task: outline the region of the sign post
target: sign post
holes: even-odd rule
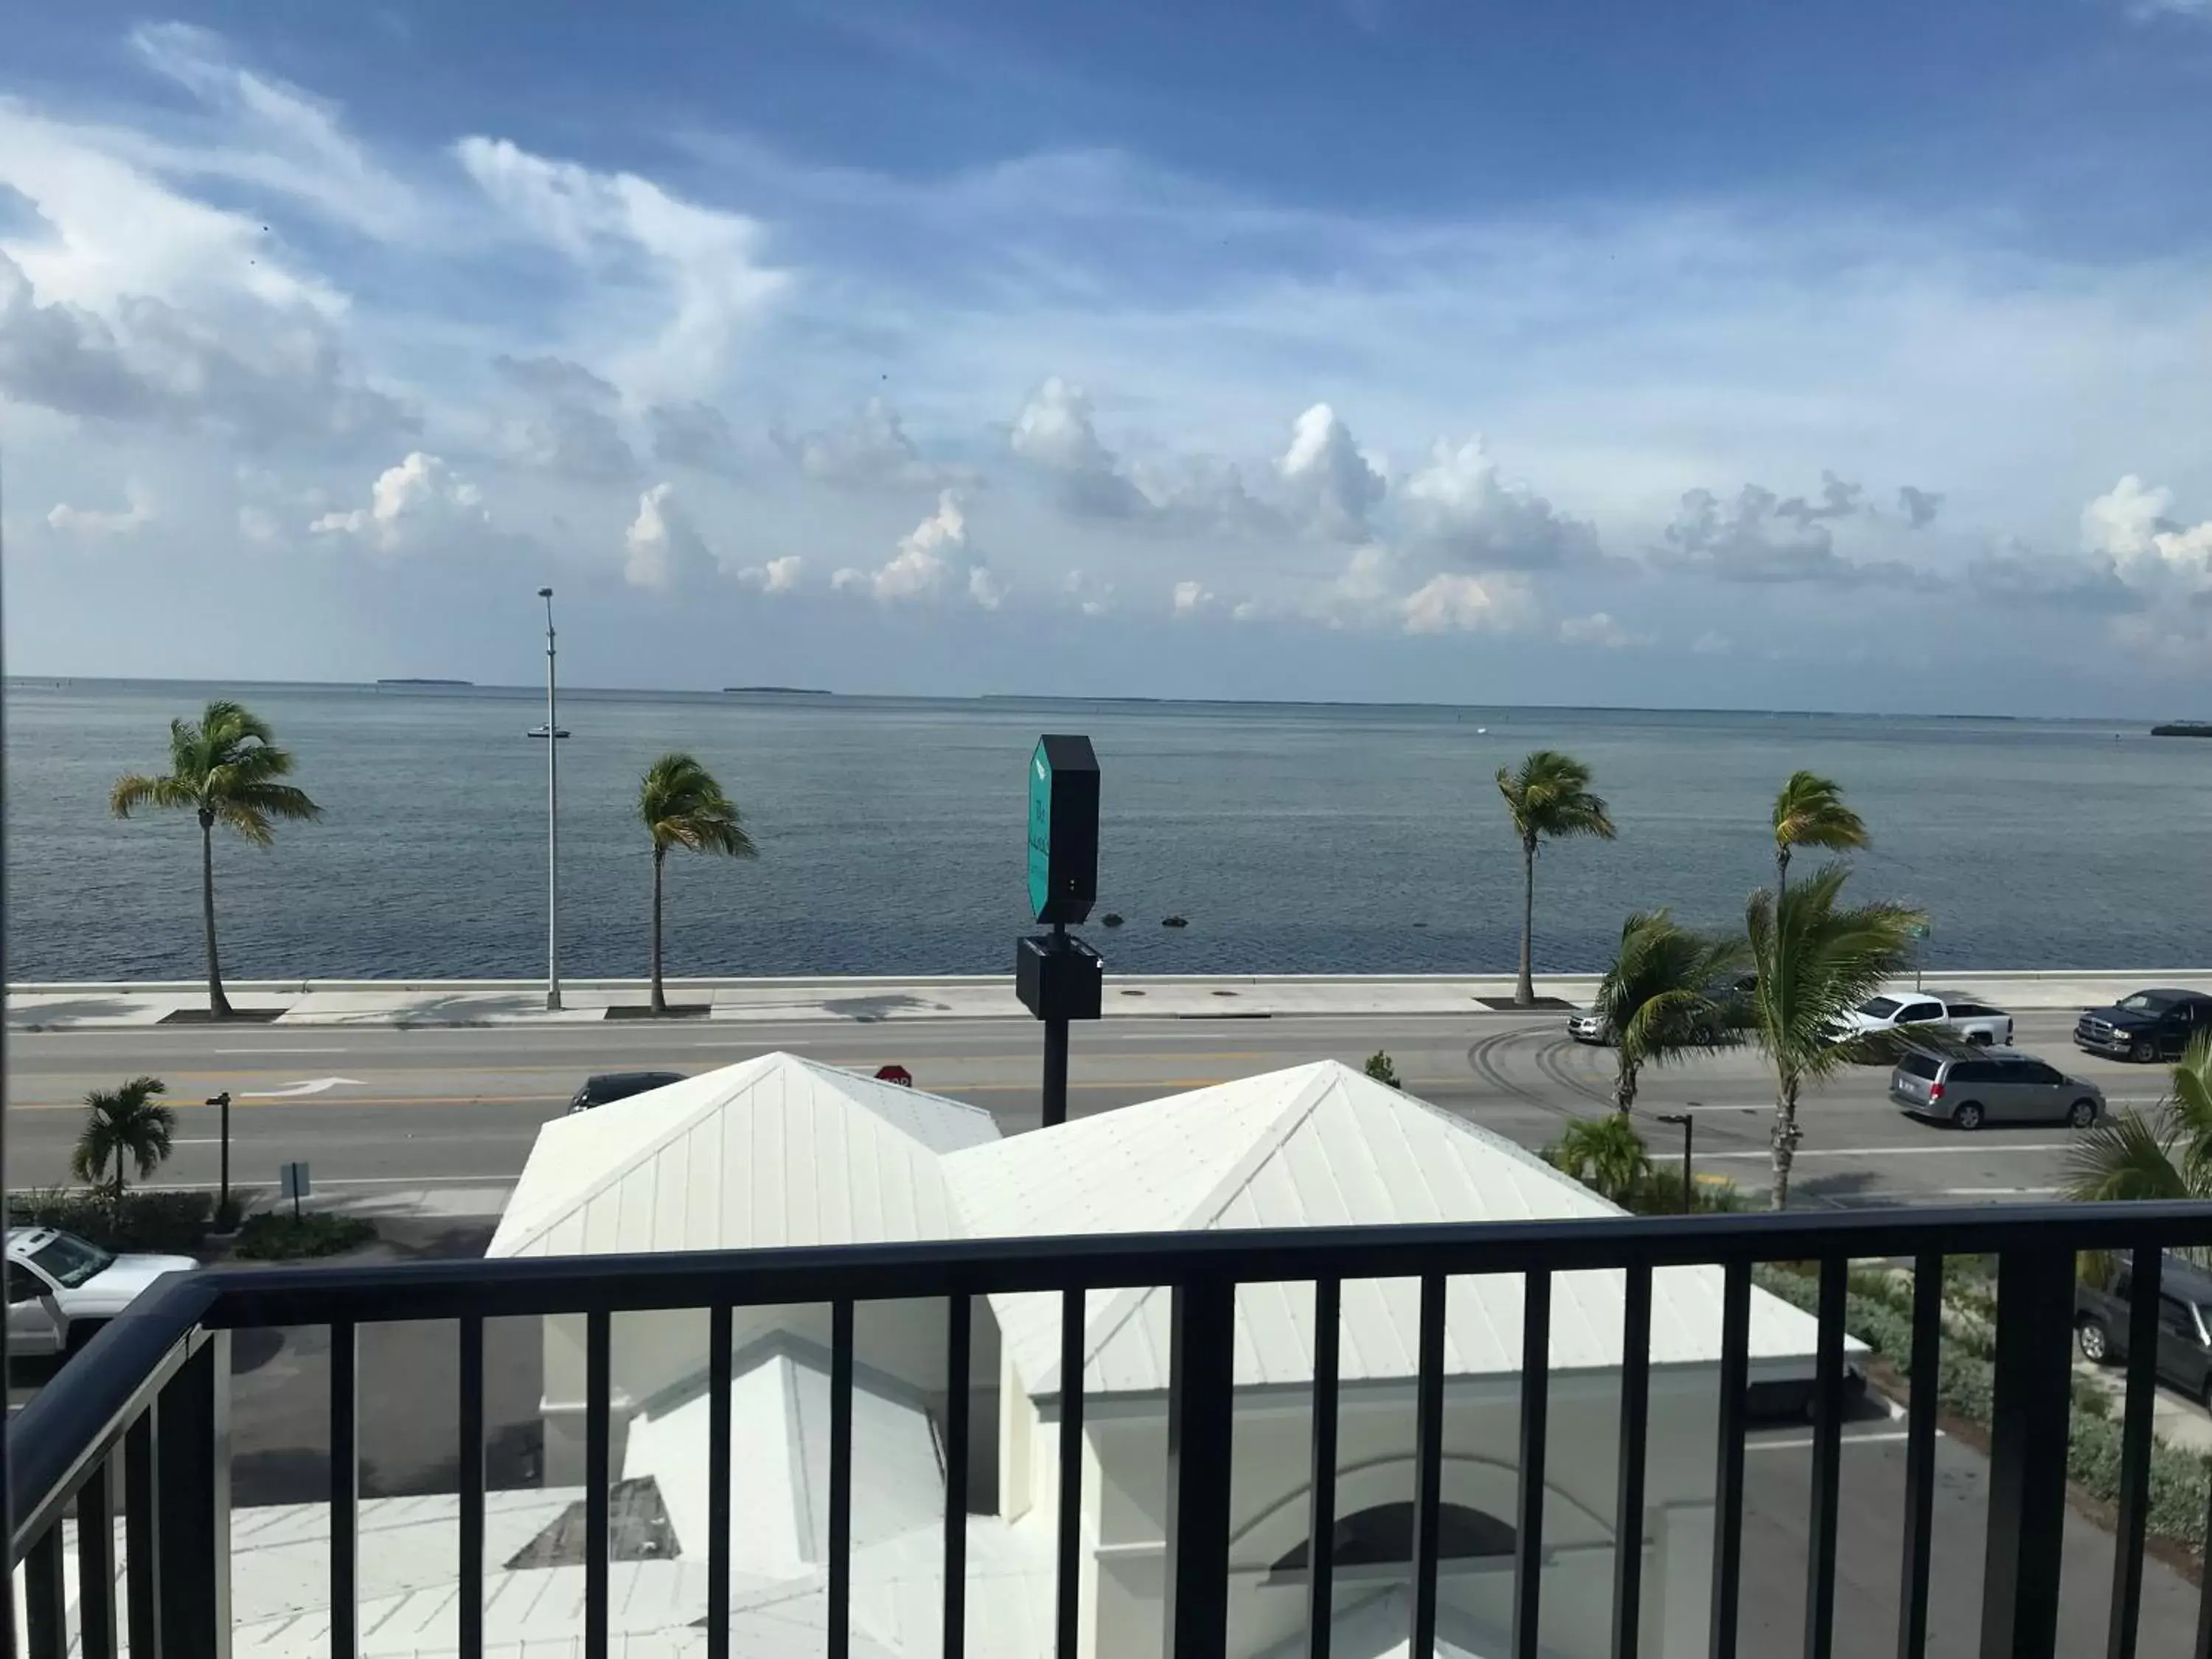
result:
[[[1051,934],[1025,936],[1017,945],[1017,992],[1024,1006],[1046,1024],[1042,1102],[1043,1124],[1048,1127],[1066,1121],[1068,1024],[1072,1019],[1097,1019],[1102,1014],[1103,961],[1089,945],[1067,935],[1067,925],[1086,921],[1096,898],[1099,781],[1097,762],[1087,736],[1047,734],[1040,738],[1030,758],[1028,781],[1028,895],[1034,921],[1052,925]]]
[[[280,1166],[279,1196],[290,1198],[294,1204],[295,1221],[300,1218],[301,1199],[311,1194],[310,1167],[307,1162],[289,1162]]]
[[[1910,925],[1908,932],[1914,943],[1913,953],[1915,964],[1916,992],[1922,988],[1922,959],[1921,945],[1930,937],[1930,926],[1923,921]]]

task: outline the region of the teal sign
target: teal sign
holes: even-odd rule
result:
[[[1930,937],[1930,928],[1927,923],[1914,923],[1910,925],[1908,931],[1911,937],[1917,940],[1925,940]]]
[[[1084,736],[1048,734],[1039,738],[1030,759],[1028,775],[1027,885],[1031,914],[1039,923],[1073,924],[1086,921],[1096,897],[1098,834],[1099,769],[1090,740]]]

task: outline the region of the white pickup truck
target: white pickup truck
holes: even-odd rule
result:
[[[9,1348],[11,1353],[27,1356],[52,1355],[72,1351],[166,1273],[194,1270],[200,1263],[180,1255],[113,1255],[71,1233],[51,1228],[18,1227],[9,1229],[6,1239],[6,1280]]]
[[[1913,1026],[1933,1026],[1966,1042],[1983,1046],[2009,1046],[2014,1041],[2014,1020],[2010,1013],[1958,993],[1936,992],[1888,994],[1874,997],[1840,1018],[1831,1031],[1835,1041]]]

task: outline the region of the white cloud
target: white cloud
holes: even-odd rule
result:
[[[267,508],[258,505],[247,504],[238,508],[237,523],[240,534],[248,541],[265,544],[274,543],[282,534],[282,524],[276,514]]]
[[[1455,447],[1440,439],[1434,446],[1429,465],[1407,479],[1402,490],[1408,534],[1414,541],[1449,563],[1473,569],[1538,568],[1594,560],[1599,543],[1590,524],[1555,513],[1550,503],[1522,483],[1504,480],[1478,434]]]
[[[788,593],[796,590],[801,578],[805,561],[801,556],[789,555],[771,559],[757,567],[749,567],[739,573],[740,581],[770,595]]]
[[[1910,527],[1917,529],[1924,527],[1935,520],[1945,499],[1942,494],[1905,485],[1899,489],[1899,507],[1906,517]]]
[[[1525,590],[1513,576],[1477,576],[1462,573],[1439,573],[1404,599],[1400,607],[1404,629],[1408,634],[1509,630],[1519,625],[1528,611],[1528,599]]]
[[[1096,617],[1107,614],[1113,609],[1115,592],[1115,584],[1093,577],[1079,568],[1067,571],[1061,586],[1084,616]]]
[[[574,481],[623,484],[635,477],[635,458],[613,416],[621,396],[611,382],[578,363],[550,356],[521,359],[501,354],[492,361],[500,375],[535,404],[535,412],[510,428],[507,439],[513,459]]]
[[[153,521],[155,515],[151,502],[138,485],[134,483],[125,485],[126,507],[117,510],[81,507],[64,502],[56,504],[46,515],[46,522],[54,530],[87,538],[94,538],[130,534]]]
[[[1200,613],[1217,605],[1216,596],[1199,580],[1185,580],[1176,584],[1172,594],[1172,611],[1176,617],[1191,617]]]
[[[1006,596],[1006,589],[986,565],[978,563],[970,568],[968,576],[968,589],[970,599],[981,608],[994,611],[1000,607]]]
[[[2168,516],[2174,496],[2166,487],[2147,487],[2136,474],[2123,476],[2112,490],[2089,502],[2081,514],[2081,538],[2086,549],[2110,559],[2122,580],[2132,586],[2156,589],[2179,586],[2191,592],[2212,591],[2212,520],[2186,526]]]
[[[1708,630],[1698,636],[1692,643],[1691,648],[1694,654],[1710,656],[1729,654],[1733,649],[1732,641],[1716,631]]]
[[[1829,522],[1856,514],[1859,488],[1825,472],[1822,498],[1817,505],[1798,496],[1784,499],[1760,485],[1746,483],[1732,502],[1724,502],[1711,490],[1701,488],[1685,492],[1674,518],[1666,528],[1657,561],[1662,567],[1710,575],[1726,581],[1761,584],[1820,583],[1844,586],[1901,574],[1903,568],[1892,562],[1866,563],[1838,553]]]
[[[713,404],[696,400],[681,404],[653,405],[647,411],[655,457],[663,462],[734,477],[743,470],[738,443],[727,416]]]
[[[972,553],[964,513],[957,491],[944,489],[933,513],[900,539],[893,558],[872,573],[848,567],[837,571],[831,580],[834,589],[866,592],[883,603],[932,600],[941,597],[956,580],[975,604],[985,609],[996,609],[1004,598],[1004,590],[982,561]]]
[[[489,520],[478,488],[454,473],[441,458],[416,450],[380,474],[374,483],[368,507],[325,513],[307,526],[312,533],[352,536],[383,553],[410,550],[441,538],[480,531]]]
[[[664,317],[651,343],[628,352],[620,379],[632,391],[661,400],[699,395],[719,383],[742,336],[758,320],[789,279],[762,259],[762,227],[747,216],[688,203],[633,173],[605,173],[534,155],[507,140],[470,136],[454,146],[460,164],[489,198],[526,231],[568,256],[606,295],[643,288],[658,303]]]
[[[1557,629],[1559,639],[1565,644],[1616,649],[1650,643],[1650,636],[1631,631],[1607,612],[1601,611],[1561,620]]]
[[[659,592],[690,587],[716,572],[720,564],[676,498],[673,484],[661,481],[640,495],[637,513],[624,534],[624,579],[630,586]]]
[[[1310,514],[1316,533],[1355,541],[1365,533],[1369,512],[1382,501],[1386,485],[1382,473],[1358,447],[1348,427],[1325,402],[1311,406],[1295,421],[1291,443],[1277,465],[1279,475]]]
[[[1055,375],[1049,377],[1027,398],[1009,431],[1009,449],[1016,456],[1053,477],[1060,501],[1070,512],[1102,517],[1126,517],[1142,511],[1149,505],[1141,493],[1121,473],[1116,458],[1100,441],[1094,427],[1092,403],[1082,390]]]
[[[805,477],[825,483],[860,488],[937,488],[959,476],[952,470],[924,460],[904,428],[902,418],[896,409],[879,398],[872,398],[850,417],[813,431],[792,435],[779,427],[771,428],[771,439]]]

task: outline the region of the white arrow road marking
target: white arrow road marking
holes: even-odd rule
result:
[[[363,1086],[362,1080],[339,1077],[325,1077],[289,1084],[271,1091],[243,1092],[237,1097],[240,1099],[270,1099],[298,1097],[319,1094],[340,1085]]]

